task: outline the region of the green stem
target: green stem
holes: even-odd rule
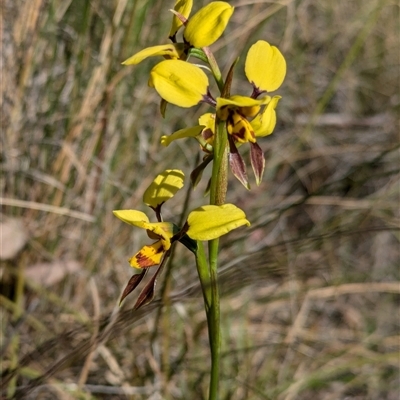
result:
[[[216,239],[209,242],[210,281],[211,295],[211,305],[207,313],[207,317],[211,355],[211,371],[209,393],[209,400],[217,400],[218,398],[220,362],[221,350],[221,340],[220,317],[220,302],[217,265],[219,245],[219,239]]]
[[[198,248],[196,256],[196,260],[198,272],[201,283],[205,305],[211,354],[211,368],[209,392],[209,400],[217,400],[219,395],[219,374],[220,368],[221,346],[220,309],[220,300],[218,282],[218,273],[217,269],[218,265],[219,239],[215,239],[208,242],[209,258],[208,266],[206,260],[203,246],[201,242],[198,242]],[[215,127],[215,136],[213,146],[213,165],[210,189],[210,205],[223,205],[225,201],[227,189],[228,159],[228,143],[227,138],[226,125],[224,121],[219,121],[217,116]],[[224,95],[225,85],[223,78],[218,65],[210,49],[206,47],[202,49],[207,57],[211,70],[222,96]]]
[[[216,132],[214,142],[214,156],[210,189],[210,204],[215,205],[222,205],[225,203],[227,188],[228,164],[228,144],[225,121],[220,121],[217,117],[216,124]]]
[[[210,283],[210,274],[206,257],[203,244],[201,241],[198,241],[197,244],[198,245],[196,253],[196,264],[199,277],[202,289],[202,290],[206,312],[207,316],[212,303],[212,295]]]
[[[206,56],[207,56],[208,62],[215,80],[221,93],[222,93],[224,86],[224,81],[222,77],[222,75],[217,62],[214,56],[209,47],[207,47],[201,48]]]
[[[202,289],[207,319],[209,339],[211,352],[211,369],[209,391],[209,400],[218,400],[219,375],[220,353],[221,334],[220,336],[220,312],[218,286],[216,271],[217,271],[218,239],[209,242],[209,257],[212,253],[214,261],[209,269],[202,241],[198,241],[198,248],[196,254],[196,263]]]
[[[220,301],[218,281],[218,265],[219,239],[215,239],[210,241],[208,245],[209,253],[209,271],[211,295],[211,303],[209,309],[206,308],[211,354],[211,371],[209,393],[209,400],[217,400],[219,389],[219,379],[221,348],[220,309]],[[228,156],[227,137],[225,122],[221,121],[217,118],[214,145],[214,157],[210,191],[210,204],[215,205],[221,205],[225,203],[227,188]]]

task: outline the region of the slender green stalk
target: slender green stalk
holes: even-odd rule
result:
[[[217,400],[219,393],[219,378],[221,347],[220,306],[220,301],[218,281],[218,273],[217,269],[218,265],[219,239],[215,239],[208,242],[209,258],[208,267],[205,259],[204,250],[200,241],[197,256],[197,266],[203,292],[208,326],[208,330],[211,354],[211,369],[209,391],[209,400]],[[210,205],[222,205],[225,203],[227,188],[228,160],[228,145],[226,127],[225,122],[219,120],[217,115],[215,126],[215,135],[213,147],[214,151],[214,156],[210,190]],[[225,95],[225,83],[215,58],[209,48],[206,47],[202,49],[207,57],[210,68],[220,91],[221,95]]]
[[[211,370],[209,392],[209,400],[218,400],[221,345],[220,310],[220,301],[218,281],[218,273],[217,269],[218,265],[219,239],[216,239],[209,242],[209,271],[211,298],[210,306],[206,310],[208,326],[211,355]],[[214,158],[210,192],[210,204],[217,205],[221,205],[225,203],[227,188],[227,159],[228,155],[226,130],[224,122],[217,119],[216,124],[216,133],[214,143]]]
[[[196,263],[199,277],[202,289],[208,326],[208,330],[211,353],[211,369],[209,391],[209,400],[218,400],[219,375],[220,353],[220,312],[218,286],[216,271],[218,251],[218,239],[213,241],[209,242],[209,255],[212,250],[214,264],[209,269],[202,241],[198,241],[198,248],[196,254]]]
[[[212,303],[212,295],[210,283],[210,274],[206,257],[203,244],[201,241],[198,241],[197,244],[198,245],[196,253],[196,264],[199,277],[202,289],[205,306],[207,316]]]
[[[219,245],[219,239],[216,239],[209,242],[209,254],[210,274],[211,304],[209,309],[207,312],[207,316],[209,335],[211,354],[211,369],[209,393],[209,400],[218,400],[219,378],[221,347],[220,311],[220,298],[219,293],[217,265]]]
[[[217,117],[216,126],[216,133],[214,143],[214,156],[212,173],[210,191],[210,204],[217,205],[223,205],[225,202],[227,189],[228,157],[228,143],[226,129],[224,121],[219,121]]]
[[[224,83],[221,72],[218,65],[216,60],[213,54],[208,47],[205,47],[202,49],[207,57],[208,62],[211,69],[212,73],[220,91],[222,92],[224,87]]]

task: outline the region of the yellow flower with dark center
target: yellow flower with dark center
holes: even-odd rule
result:
[[[187,221],[182,229],[170,222],[162,222],[161,208],[164,203],[175,195],[177,191],[183,187],[184,175],[182,171],[170,169],[159,174],[145,191],[142,200],[155,211],[158,222],[150,222],[146,214],[137,210],[114,210],[114,215],[126,223],[145,230],[149,238],[155,241],[151,244],[145,245],[129,259],[129,264],[140,272],[132,276],[122,295],[121,301],[136,288],[145,276],[148,268],[159,265],[153,277],[142,291],[134,308],[138,308],[147,303],[153,298],[157,278],[170,254],[171,247],[173,242],[180,241],[192,252],[196,252],[197,248],[196,240],[211,240],[221,236],[240,226],[249,224],[243,211],[231,204],[220,206],[203,206],[192,211],[189,215]]]
[[[163,256],[171,247],[173,240],[180,240],[179,233],[180,229],[172,223],[164,222],[150,223],[148,217],[143,212],[136,210],[118,210],[113,211],[114,215],[126,223],[146,230],[149,237],[156,240],[153,244],[144,246],[132,257],[129,260],[130,265],[135,268],[148,268],[160,264]],[[203,206],[194,210],[189,214],[184,232],[193,240],[212,240],[224,235],[230,231],[244,225],[250,225],[243,211],[232,204],[226,204],[221,206],[213,206],[209,205]]]
[[[164,203],[175,195],[177,191],[183,187],[184,175],[182,171],[169,169],[158,175],[144,193],[143,198],[144,203],[153,209],[156,213],[158,222],[152,224],[143,212],[136,210],[120,210],[114,211],[114,215],[123,221],[129,224],[146,230],[149,238],[157,241],[152,244],[144,246],[142,249],[129,259],[130,265],[135,268],[146,268],[160,264],[163,256],[171,247],[171,239],[179,230],[174,224],[162,221],[161,212],[161,208]]]
[[[153,244],[145,246],[132,257],[129,260],[130,265],[135,268],[148,268],[160,264],[162,257],[166,251],[170,249],[171,245],[171,239],[179,230],[174,224],[166,222],[151,223],[148,218],[143,212],[136,210],[117,210],[113,212],[116,217],[129,224],[146,230],[149,237],[156,240]]]
[[[259,114],[262,106],[268,104],[272,98],[268,96],[261,99],[255,99],[243,96],[235,95],[227,99],[223,98],[217,98],[217,115],[222,121],[226,121],[227,130],[228,134],[232,136],[235,142],[242,143],[250,142],[255,143],[256,142],[254,129],[253,127],[247,118],[252,118]]]
[[[244,186],[249,187],[244,161],[236,148],[245,143],[250,143],[250,160],[256,179],[256,183],[260,184],[264,170],[265,164],[263,152],[257,143],[256,138],[266,136],[272,133],[276,124],[276,114],[275,110],[281,97],[268,95],[261,98],[257,98],[261,93],[276,90],[282,83],[286,73],[286,63],[282,55],[277,48],[264,41],[259,41],[250,47],[246,58],[245,69],[246,75],[253,87],[253,92],[250,97],[237,95],[227,97],[217,97],[215,102],[208,91],[208,79],[204,72],[198,67],[179,60],[168,60],[161,63],[152,70],[150,85],[155,87],[162,98],[169,102],[182,107],[191,107],[203,101],[216,106],[216,115],[219,121],[225,121],[229,142],[231,170]],[[212,148],[215,130],[209,116],[214,114],[210,114],[196,126],[183,129],[161,139],[163,145],[167,146],[174,140],[186,137],[195,137],[206,152],[212,153]],[[195,170],[193,182],[197,182],[205,166],[210,162],[212,158],[206,158]],[[227,80],[233,76],[228,74]],[[230,87],[230,81],[226,83]]]

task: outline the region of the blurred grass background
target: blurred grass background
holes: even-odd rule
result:
[[[147,87],[148,71],[158,60],[148,60],[135,67],[123,67],[120,63],[141,48],[167,42],[173,1],[149,0],[23,0],[2,2],[2,123],[1,182],[2,243],[26,243],[19,251],[2,257],[1,315],[2,395],[6,398],[57,399],[203,399],[206,393],[210,363],[206,322],[193,259],[186,249],[177,248],[166,283],[159,282],[156,301],[135,313],[131,311],[136,294],[131,294],[119,312],[117,301],[132,272],[126,260],[146,241],[146,236],[113,218],[112,209],[142,208],[141,195],[154,176],[166,168],[182,168],[188,178],[199,151],[195,141],[177,142],[163,149],[159,137],[191,124],[206,108],[183,110],[169,105],[165,121],[158,113],[159,98]],[[228,200],[244,209],[253,226],[238,230],[222,240],[220,271],[222,293],[223,353],[221,399],[390,399],[399,399],[399,280],[399,3],[391,0],[346,1],[284,0],[279,2],[232,0],[236,9],[224,37],[212,47],[225,73],[236,56],[241,56],[232,92],[251,93],[242,71],[246,50],[260,38],[280,47],[288,63],[287,79],[279,91],[278,124],[274,134],[259,142],[266,154],[266,173],[262,185],[248,192],[232,178]],[[178,222],[182,215],[186,193],[182,192],[164,208],[165,218]],[[203,193],[206,178],[191,196],[191,208],[204,203]],[[12,232],[4,227],[9,220],[15,223]],[[196,1],[195,10],[208,1]]]

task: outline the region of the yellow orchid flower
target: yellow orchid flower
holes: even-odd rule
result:
[[[114,215],[126,223],[146,230],[149,238],[155,240],[152,244],[143,246],[136,254],[129,259],[129,264],[138,271],[131,277],[122,294],[120,302],[140,284],[147,272],[148,268],[159,265],[153,276],[140,293],[134,307],[136,309],[150,302],[153,298],[157,279],[163,268],[170,254],[172,243],[178,240],[193,252],[197,252],[197,244],[194,240],[211,240],[221,236],[240,226],[249,224],[243,211],[231,204],[220,206],[204,206],[192,211],[182,229],[169,222],[162,222],[160,217],[159,210],[162,204],[173,196],[183,185],[184,174],[178,170],[166,170],[156,178],[145,192],[143,197],[145,203],[155,210],[159,221],[155,223],[150,222],[146,214],[137,210],[113,210]]]
[[[174,224],[167,222],[150,223],[148,217],[143,212],[135,210],[117,210],[113,212],[116,217],[129,224],[146,230],[149,238],[156,240],[153,244],[143,246],[134,256],[129,259],[129,263],[137,272],[131,277],[126,286],[121,297],[120,302],[137,287],[146,275],[149,268],[154,266],[159,265],[153,276],[141,291],[135,304],[133,309],[137,309],[148,303],[153,299],[157,280],[160,273],[161,273],[169,254],[174,235],[180,231]]]
[[[286,76],[286,63],[284,57],[275,46],[271,46],[268,42],[260,40],[250,47],[245,64],[245,73],[248,79],[253,86],[253,92],[250,98],[242,96],[232,96],[227,99],[217,97],[217,114],[220,119],[225,121],[228,134],[230,154],[229,159],[231,169],[234,174],[245,187],[249,189],[245,164],[237,149],[236,143],[240,144],[250,142],[250,158],[257,185],[260,184],[264,172],[265,162],[263,151],[256,142],[256,137],[263,137],[272,133],[276,124],[276,114],[275,109],[281,97],[277,96],[271,97],[267,96],[260,100],[256,100],[260,93],[273,91],[279,88]],[[254,118],[250,122],[248,118]]]
[[[206,205],[193,210],[189,215],[184,229],[184,233],[180,234],[180,229],[171,223],[167,222],[150,223],[148,217],[143,212],[136,210],[117,210],[113,212],[116,217],[129,224],[146,230],[150,238],[158,240],[150,245],[146,245],[129,260],[130,265],[135,268],[149,268],[160,263],[165,252],[170,249],[173,241],[178,240],[186,233],[191,239],[204,241],[218,238],[243,225],[249,226],[250,222],[247,220],[244,212],[233,204],[225,204],[220,206],[210,205]]]
[[[263,92],[277,90],[283,81],[286,73],[286,63],[284,58],[277,48],[264,41],[259,41],[250,48],[246,58],[245,69],[246,76],[254,87],[251,97],[238,95],[229,96],[225,93],[215,101],[209,92],[209,84],[207,76],[198,66],[179,60],[166,60],[160,63],[153,68],[150,75],[149,85],[155,88],[164,101],[186,108],[194,106],[204,102],[216,107],[216,115],[220,121],[225,121],[228,135],[230,154],[229,158],[231,169],[235,175],[245,187],[249,188],[245,164],[235,145],[250,143],[250,158],[257,184],[260,184],[264,170],[265,162],[263,151],[256,142],[256,138],[271,134],[276,124],[276,109],[280,96],[257,98]],[[202,121],[197,126],[179,130],[171,135],[162,137],[161,141],[163,145],[168,146],[174,140],[186,137],[196,137],[205,152],[211,153],[214,137],[213,121],[207,116],[206,122]],[[197,21],[199,15],[206,20],[204,9],[216,14],[209,19],[217,20],[217,13],[224,14],[231,7],[223,2],[213,2],[211,8],[205,7],[192,17],[186,25],[184,33],[185,40],[192,41],[191,45],[207,45],[203,43],[196,43],[192,37],[187,33],[190,21]],[[193,185],[197,182],[205,166],[210,162],[212,158],[206,158],[193,172],[191,176]],[[234,63],[225,83],[225,87],[230,87]],[[203,23],[206,28],[208,23]]]
[[[214,43],[223,33],[235,9],[229,3],[221,1],[216,1],[210,3],[201,9],[191,17],[189,19],[185,27],[184,33],[183,33],[185,41],[195,48],[200,48],[207,47]]]
[[[173,197],[179,189],[183,188],[184,175],[181,170],[169,169],[158,175],[149,186],[143,194],[143,202],[155,211],[159,222],[155,223],[151,223],[148,218],[143,212],[135,210],[120,210],[114,211],[114,215],[123,221],[129,224],[146,230],[149,237],[158,241],[150,245],[145,246],[129,260],[131,266],[135,268],[147,268],[159,264],[165,252],[171,248],[171,239],[179,230],[174,224],[162,221],[160,210],[165,201]]]
[[[168,102],[184,108],[188,108],[196,105],[203,101],[208,101],[208,88],[209,84],[207,76],[200,68],[192,64],[179,60],[165,60],[156,65],[150,72],[149,86],[154,87],[160,96]]]
[[[269,96],[261,99],[255,99],[245,96],[235,95],[228,98],[217,98],[217,115],[222,121],[226,121],[227,133],[233,137],[235,142],[244,143],[248,142],[255,143],[255,134],[252,126],[247,119],[255,116],[260,112],[261,106],[268,104],[271,99]]]
[[[258,94],[266,91],[270,92],[276,90],[281,86],[286,74],[286,62],[283,56],[277,47],[271,45],[267,42],[261,40],[252,45],[247,54],[245,65],[245,72],[246,76]]]
[[[131,258],[129,260],[130,265],[135,268],[148,268],[160,264],[162,258],[165,252],[171,248],[171,239],[179,230],[174,224],[166,222],[151,223],[148,218],[143,212],[136,210],[117,210],[113,212],[116,217],[129,224],[146,230],[148,235],[152,239],[156,239],[156,242],[150,245],[145,246]]]

